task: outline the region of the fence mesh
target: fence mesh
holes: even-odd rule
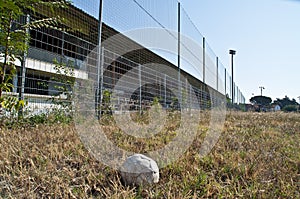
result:
[[[25,99],[28,103],[28,111],[34,114],[48,111],[54,108],[64,108],[66,104],[72,104],[73,84],[77,85],[75,79],[91,79],[96,102],[94,106],[100,110],[106,91],[115,95],[111,100],[114,104],[112,110],[118,111],[127,110],[145,110],[156,100],[165,108],[192,107],[209,108],[212,103],[221,103],[219,99],[226,95],[230,98],[234,92],[234,103],[245,103],[245,99],[242,93],[236,85],[232,88],[231,77],[223,64],[216,56],[179,2],[175,0],[156,1],[138,0],[102,0],[102,7],[99,0],[74,0],[72,5],[65,9],[56,9],[53,14],[47,7],[41,7],[34,13],[29,13],[29,21],[58,15],[65,19],[57,29],[45,27],[28,30],[31,37],[29,44],[29,49],[24,63],[17,64],[17,74],[12,81],[15,87],[4,95],[14,95]],[[20,22],[24,24],[27,23],[25,16]],[[136,90],[128,90],[132,85],[134,89],[137,83]],[[127,96],[128,91],[133,92]]]

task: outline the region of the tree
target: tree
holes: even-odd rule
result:
[[[274,104],[278,104],[283,110],[286,106],[292,105],[290,106],[297,106],[299,105],[296,101],[295,99],[289,100],[291,99],[287,96],[285,96],[285,97],[281,99],[277,98],[274,102]]]
[[[282,110],[286,112],[296,112],[298,109],[298,105],[286,105]]]
[[[259,109],[257,110],[261,111],[260,110],[268,107],[272,101],[273,100],[269,97],[263,96],[255,96],[251,98],[250,101],[252,103],[255,105],[258,105]]]
[[[255,96],[251,98],[250,101],[252,103],[258,105],[265,106],[270,105],[270,104],[272,101],[273,100],[269,97],[263,96]]]
[[[58,28],[58,23],[62,21],[59,16],[42,18],[30,21],[28,14],[31,13],[35,13],[38,8],[42,7],[46,7],[54,13],[54,8],[65,8],[69,4],[69,0],[58,0],[54,1],[44,0],[0,0],[0,11],[1,15],[0,20],[0,88],[0,107],[4,104],[5,100],[2,96],[2,91],[10,91],[13,87],[11,81],[13,77],[16,73],[16,62],[22,63],[28,48],[28,42],[30,38],[28,31],[33,28],[47,27],[54,28]],[[23,20],[25,16],[26,20]],[[25,23],[21,21],[26,21]]]

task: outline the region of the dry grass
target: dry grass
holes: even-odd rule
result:
[[[230,112],[227,116],[224,131],[216,145],[209,155],[202,159],[197,155],[207,126],[205,120],[201,124],[198,138],[184,155],[176,162],[161,170],[161,178],[158,184],[145,188],[132,188],[123,186],[120,182],[118,172],[107,167],[93,159],[85,149],[79,139],[72,124],[47,124],[31,127],[17,126],[10,129],[2,127],[0,131],[0,197],[7,198],[300,198],[300,115],[291,113],[252,113]],[[128,142],[128,137],[118,134],[118,128],[111,127],[111,138],[115,137],[118,145],[142,151],[149,149],[145,143],[143,147],[136,141]],[[165,143],[162,139],[170,134],[166,133],[154,142]],[[168,127],[171,133],[173,127]],[[151,142],[150,148],[154,146]]]

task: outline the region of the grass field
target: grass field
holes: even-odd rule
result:
[[[200,146],[208,126],[207,121],[203,121],[199,127],[199,134],[187,152],[173,164],[161,169],[160,180],[158,184],[142,188],[126,187],[121,184],[118,171],[112,169],[95,160],[83,146],[75,131],[74,124],[58,124],[16,125],[12,127],[1,127],[0,132],[0,197],[5,198],[151,198],[300,198],[300,114],[294,113],[257,113],[227,112],[224,130],[212,151],[205,158],[199,158],[198,154]],[[120,146],[138,152],[145,152],[155,144],[148,145],[141,140],[131,140],[123,135],[119,135],[117,127],[109,126],[111,138]],[[158,147],[172,139],[172,133],[165,133],[156,140]],[[171,132],[173,127],[169,127]]]

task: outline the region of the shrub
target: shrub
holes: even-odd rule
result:
[[[298,110],[299,106],[297,105],[288,105],[284,107],[283,110],[283,111],[288,112],[296,112]]]

